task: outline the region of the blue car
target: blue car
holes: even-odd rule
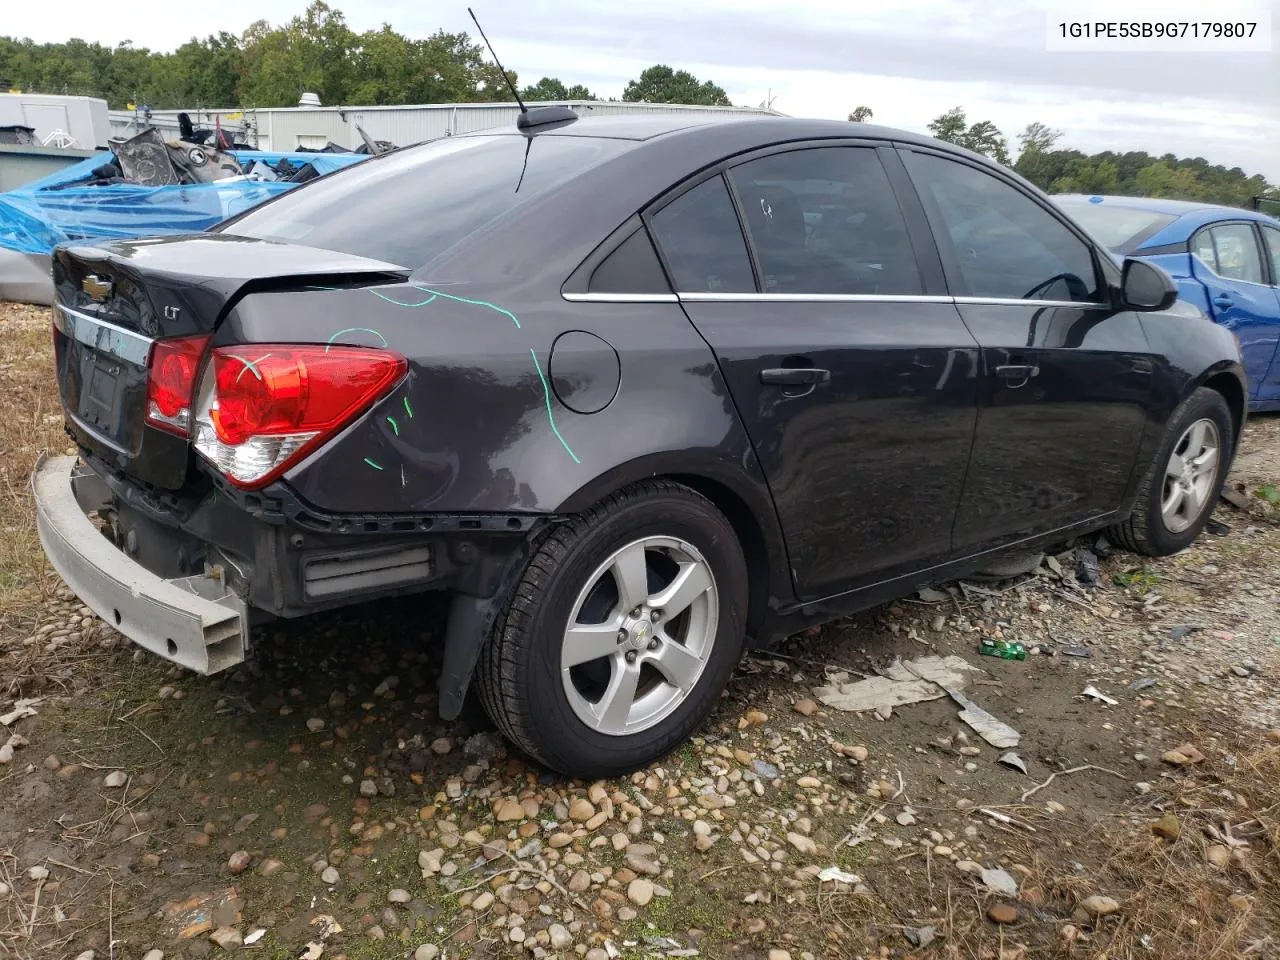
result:
[[[1250,410],[1256,412],[1280,410],[1280,356],[1276,355],[1280,336],[1280,221],[1264,214],[1236,208],[1172,200],[1108,196],[1058,195],[1052,199],[1119,259],[1128,256],[1146,259],[1164,268],[1176,281],[1181,299],[1199,306],[1206,314],[1233,332],[1239,343],[1248,379]]]

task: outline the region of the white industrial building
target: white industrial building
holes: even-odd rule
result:
[[[473,103],[390,106],[304,106],[285,108],[207,110],[187,109],[195,126],[212,128],[216,121],[235,138],[263,150],[286,152],[302,147],[318,149],[330,142],[353,149],[362,143],[357,125],[372,138],[401,146],[445,136],[515,124],[519,109],[515,103]],[[644,103],[588,101],[557,101],[573,107],[581,116],[601,116],[684,112],[715,114],[781,115],[765,108],[696,106]],[[111,137],[129,138],[150,124],[167,137],[177,136],[179,110],[156,110],[147,115],[140,111],[110,111]]]
[[[107,102],[103,99],[87,97],[20,93],[0,93],[0,126],[24,126],[32,129],[35,143],[44,146],[85,149],[105,148],[110,131]]]

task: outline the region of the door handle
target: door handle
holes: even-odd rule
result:
[[[994,372],[996,376],[1002,379],[1015,382],[1024,381],[1032,377],[1038,376],[1040,371],[1039,367],[1035,365],[1001,365],[994,368]]]
[[[1233,300],[1231,297],[1224,294],[1219,294],[1213,298],[1213,304],[1217,307],[1224,310],[1230,308],[1233,304]]]
[[[813,385],[829,381],[831,377],[831,370],[822,368],[769,368],[760,371],[759,377],[761,384],[796,386]]]

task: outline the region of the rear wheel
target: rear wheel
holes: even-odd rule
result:
[[[481,698],[494,722],[518,746],[553,769],[581,778],[614,775],[640,767],[662,756],[687,738],[712,709],[742,651],[748,571],[732,526],[708,499],[671,481],[649,481],[615,495],[589,511],[557,526],[538,548],[483,653],[477,672]]]
[[[1178,409],[1170,420],[1163,443],[1143,482],[1131,516],[1107,533],[1111,539],[1128,550],[1150,556],[1163,556],[1178,552],[1192,543],[1204,528],[1218,500],[1232,456],[1234,427],[1230,411],[1222,395],[1208,388],[1198,388]]]

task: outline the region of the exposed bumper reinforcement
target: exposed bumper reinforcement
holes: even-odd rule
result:
[[[170,580],[159,577],[113,546],[86,515],[109,498],[108,488],[96,474],[80,465],[75,457],[40,458],[31,480],[36,504],[38,534],[49,561],[79,598],[106,622],[145,649],[203,675],[219,672],[245,660],[248,636],[248,615],[244,604],[224,583],[203,575]]]

